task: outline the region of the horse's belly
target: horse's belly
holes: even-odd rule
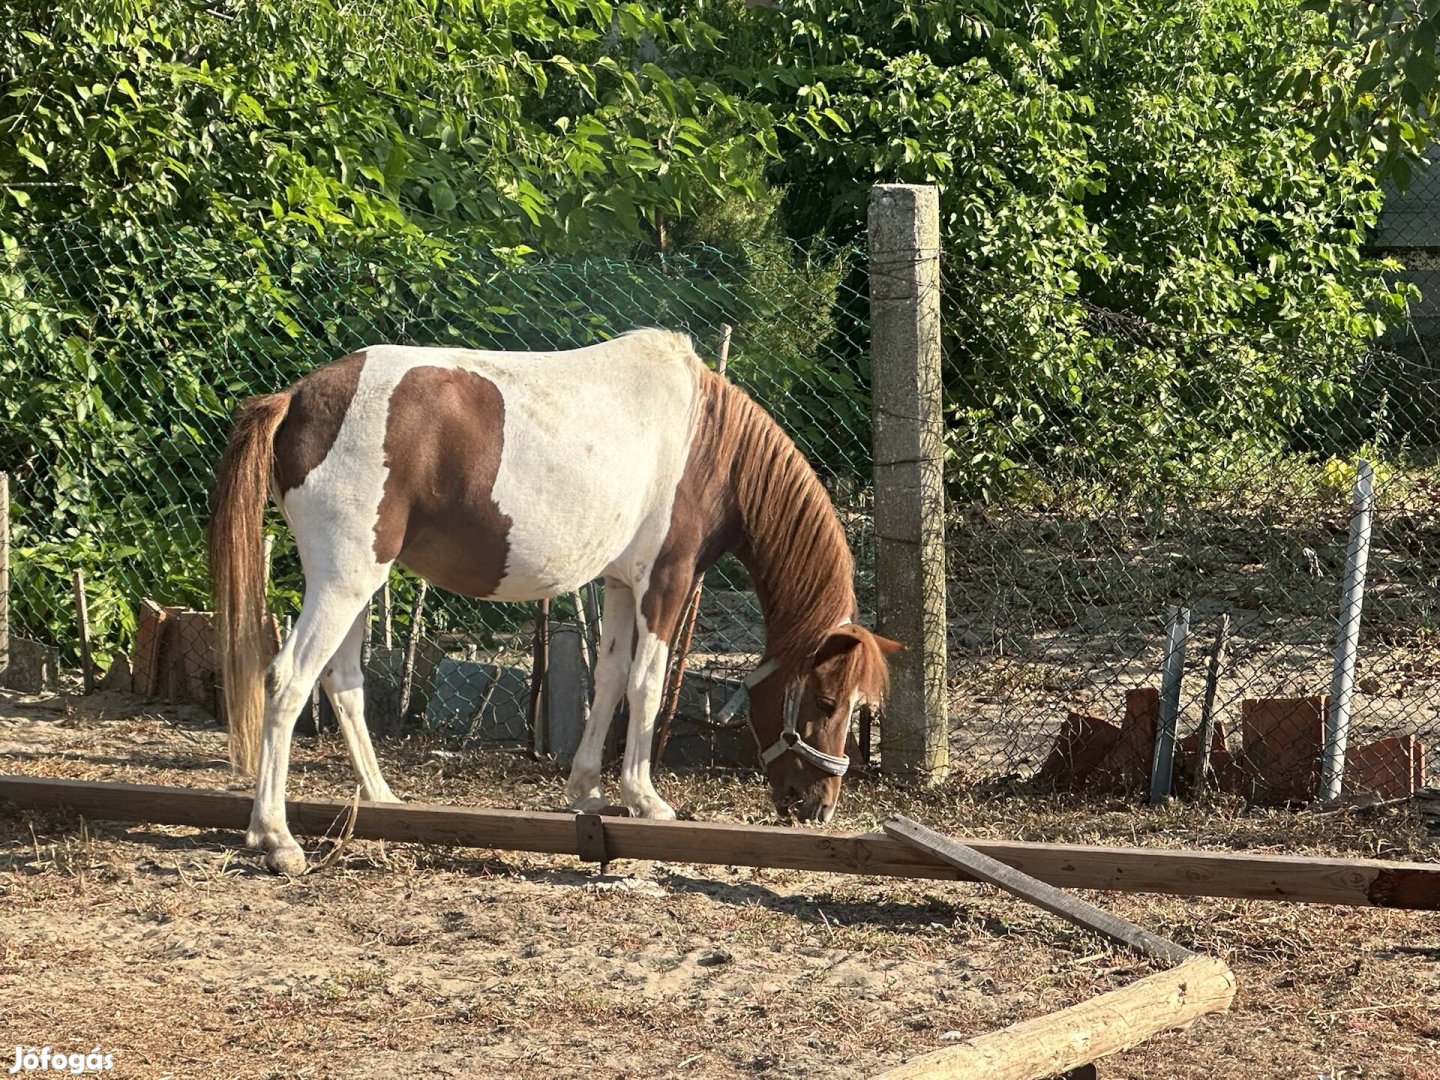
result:
[[[651,376],[647,387],[606,387],[558,400],[519,380],[498,380],[506,403],[503,450],[493,489],[494,502],[509,523],[503,575],[491,596],[501,600],[534,599],[565,593],[609,571],[634,585],[631,565],[646,572],[669,528],[674,495],[688,454],[694,390],[693,378],[686,367],[678,365]]]
[[[492,596],[501,600],[536,599],[568,592],[600,576],[637,545],[648,549],[654,514],[639,491],[598,491],[593,484],[573,486],[557,483],[539,490],[545,495],[516,506],[512,513],[503,574]]]
[[[620,515],[599,513],[588,521],[564,520],[535,521],[534,514],[545,511],[543,505],[516,507],[516,513],[532,515],[530,520],[522,522],[510,517],[506,528],[496,530],[489,521],[459,505],[443,518],[412,519],[404,548],[396,561],[434,584],[452,591],[483,599],[510,601],[548,598],[573,591],[582,584],[597,577],[631,544],[637,530]]]

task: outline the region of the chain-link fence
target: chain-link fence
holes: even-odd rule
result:
[[[1072,774],[1097,730],[1128,731],[1160,686],[1169,611],[1188,609],[1190,638],[1178,706],[1180,735],[1189,735],[1209,708],[1236,763],[1282,738],[1310,776],[1329,686],[1357,460],[1375,465],[1375,514],[1352,709],[1351,747],[1389,769],[1425,770],[1416,744],[1440,739],[1437,617],[1440,381],[1426,357],[1174,330],[948,266],[944,288],[952,761],[967,778]],[[10,472],[13,632],[11,677],[74,679],[80,658],[73,574],[82,571],[94,665],[120,684],[215,709],[203,537],[208,492],[234,405],[247,394],[282,387],[323,361],[377,341],[527,350],[579,346],[643,324],[686,330],[711,361],[729,324],[728,375],[751,391],[796,439],[830,489],[857,554],[862,615],[872,616],[867,269],[860,251],[780,246],[686,251],[645,259],[438,258],[424,247],[364,252],[227,247],[187,236],[57,230],[6,251],[0,270],[0,469]],[[532,670],[539,636],[549,643],[548,711],[583,711],[602,606],[593,586],[553,601],[541,636],[535,605],[487,605],[433,590],[398,572],[373,606],[367,654],[367,712],[379,732],[423,724],[462,744],[532,746]],[[764,626],[743,569],[728,557],[708,577],[675,709],[670,761],[733,765],[753,760],[747,732],[716,729],[707,719],[759,657]],[[270,593],[278,637],[299,606],[301,579],[289,536],[275,520]],[[1207,679],[1208,653],[1223,624],[1228,641],[1215,679]],[[1264,723],[1284,700],[1280,728]]]
[[[1403,791],[1424,780],[1423,746],[1440,740],[1440,646],[1436,587],[1440,574],[1440,477],[1436,369],[1422,359],[1338,344],[1329,349],[1227,334],[1186,333],[1094,308],[1067,296],[1003,292],[977,275],[951,270],[945,284],[952,503],[950,563],[952,759],[968,775],[1021,774],[1063,781],[1128,772],[1131,789],[1147,786],[1169,626],[1175,608],[1188,611],[1189,639],[1177,703],[1179,735],[1192,737],[1180,764],[1188,781],[1202,715],[1210,713],[1220,732],[1210,744],[1231,768],[1219,781],[1247,794],[1313,796],[1319,771],[1359,460],[1374,464],[1374,519],[1351,710],[1349,791]],[[1210,656],[1223,634],[1223,650],[1212,676]]]
[[[94,666],[115,671],[109,682],[217,711],[204,546],[208,494],[234,406],[247,395],[281,388],[320,363],[377,342],[520,350],[576,347],[651,324],[684,331],[712,363],[728,324],[728,374],[774,413],[821,471],[864,562],[869,454],[865,300],[857,251],[757,245],[737,252],[689,250],[642,260],[545,260],[436,257],[425,248],[341,253],[224,246],[187,236],[59,229],[5,252],[0,289],[4,426],[0,433],[0,469],[10,473],[12,550],[11,685],[43,685],[57,671],[73,680],[81,659],[71,574],[82,570]],[[437,590],[422,594],[414,577],[397,571],[374,605],[367,653],[367,713],[381,733],[421,722],[464,743],[530,746],[536,604],[481,604]],[[747,760],[732,739],[706,725],[707,707],[757,661],[764,635],[759,609],[742,566],[728,557],[708,577],[670,740],[679,760]],[[551,684],[547,709],[565,710],[586,693],[602,603],[592,588],[552,601],[548,614]],[[299,608],[302,583],[291,539],[276,515],[270,526],[271,602],[277,639]]]

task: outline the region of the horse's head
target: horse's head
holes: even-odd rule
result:
[[[882,705],[888,684],[887,655],[904,647],[855,624],[844,624],[829,633],[804,671],[787,686],[778,674],[762,679],[750,691],[750,721],[760,747],[776,809],[781,815],[807,821],[828,822],[835,809],[848,763],[845,752],[852,721],[861,707]]]

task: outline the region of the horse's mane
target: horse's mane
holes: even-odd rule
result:
[[[702,415],[710,419],[703,443],[711,465],[728,470],[743,535],[738,553],[750,572],[766,617],[767,651],[787,683],[800,675],[827,634],[843,620],[855,618],[854,562],[845,535],[826,491],[806,459],[777,423],[740,388],[706,369],[701,373]]]

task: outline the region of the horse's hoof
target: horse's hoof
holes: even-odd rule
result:
[[[633,802],[626,801],[635,815],[653,820],[675,820],[677,816],[673,808],[662,799],[652,796],[643,796]]]
[[[570,809],[580,813],[597,813],[610,805],[604,797],[591,795],[569,800]]]
[[[294,877],[304,875],[307,866],[304,852],[297,846],[277,848],[267,852],[264,858],[264,866],[273,873]]]

